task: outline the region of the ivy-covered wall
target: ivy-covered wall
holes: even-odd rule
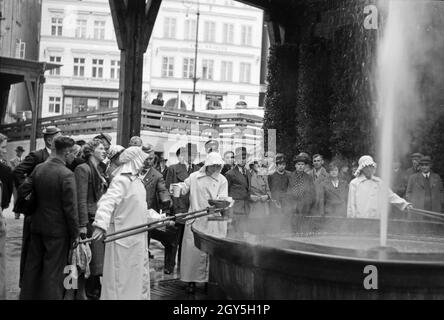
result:
[[[377,53],[377,41],[383,30],[368,30],[363,27],[363,10],[355,11],[354,22],[335,27],[330,34],[316,32],[316,25],[323,19],[318,16],[313,19],[305,17],[307,21],[316,21],[312,24],[301,24],[297,39],[292,39],[291,44],[275,45],[270,50],[269,60],[268,89],[265,104],[265,128],[277,129],[277,151],[285,153],[290,161],[295,154],[304,151],[310,154],[320,153],[329,158],[337,157],[354,161],[364,154],[371,154],[377,159],[378,120],[374,79]],[[398,125],[404,125],[401,138],[407,140],[407,147],[399,147],[395,154],[401,158],[405,166],[409,166],[409,153],[418,152],[430,155],[434,161],[433,170],[444,177],[444,2],[430,4],[427,10],[429,21],[417,27],[424,28],[426,37],[432,40],[425,44],[423,39],[418,39],[417,47],[424,47],[420,61],[415,65],[418,78],[419,110],[418,116],[413,119],[411,112],[399,110],[397,114]],[[384,21],[379,21],[382,27]],[[372,0],[361,0],[367,2]]]
[[[376,32],[364,29],[361,22],[343,26],[327,37],[314,35],[315,25],[305,25],[296,44],[274,45],[270,51],[269,62],[268,87],[265,105],[265,128],[277,129],[277,150],[286,154],[290,159],[300,152],[306,152],[310,154],[321,153],[327,158],[340,158],[355,159],[361,155],[375,152],[373,103],[371,95],[373,89],[370,76],[362,77],[373,68]],[[362,15],[355,20],[362,21]]]

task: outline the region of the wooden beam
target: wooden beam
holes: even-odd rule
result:
[[[25,83],[27,91],[28,99],[31,106],[32,114],[32,119],[31,132],[29,150],[35,150],[36,146],[37,135],[38,115],[38,111],[36,107],[36,82],[31,82],[31,80],[27,77],[25,77]]]
[[[275,21],[266,21],[268,33],[269,38],[271,46],[284,43],[285,29],[284,29]]]
[[[145,52],[149,42],[154,26],[158,13],[162,0],[148,0],[146,5],[145,12],[145,17],[143,25],[143,30],[142,34],[143,36],[142,45],[144,49],[144,53]]]
[[[114,26],[118,47],[121,51],[126,47],[126,43],[128,36],[126,22],[127,11],[128,5],[127,1],[117,0],[109,0],[110,10],[111,8],[111,14]]]
[[[144,32],[143,27],[145,19],[145,0],[130,0],[126,9],[125,19],[127,30],[127,38],[129,39],[121,50],[121,62],[119,92],[118,127],[117,128],[117,143],[123,146],[127,146],[131,137],[136,135],[140,136],[141,122],[142,76],[143,64],[143,55],[146,49],[144,45]]]
[[[3,124],[7,109],[9,93],[10,91],[10,84],[5,83],[1,83],[0,86],[0,124]]]

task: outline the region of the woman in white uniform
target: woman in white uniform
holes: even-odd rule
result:
[[[105,234],[143,224],[150,220],[162,218],[156,212],[147,208],[145,187],[139,174],[148,155],[139,147],[128,147],[120,156],[121,165],[113,172],[114,177],[109,188],[98,203],[98,207],[93,225],[95,228],[92,239],[101,239]],[[150,288],[149,265],[147,238],[147,233],[143,233],[106,243],[105,249],[104,268],[103,272],[101,300],[141,300],[150,299]]]
[[[180,274],[181,281],[188,282],[188,293],[194,293],[195,283],[204,283],[208,282],[208,270],[209,266],[207,254],[195,247],[194,242],[194,235],[191,228],[193,226],[213,235],[224,237],[227,233],[227,225],[226,221],[208,221],[208,216],[195,219],[186,222],[182,244]],[[198,171],[191,174],[181,185],[181,193],[184,195],[189,193],[190,203],[189,213],[190,212],[206,209],[209,205],[208,200],[213,199],[227,199],[228,195],[228,183],[225,177],[220,173],[224,163],[220,154],[216,152],[212,152],[207,155],[204,166]]]

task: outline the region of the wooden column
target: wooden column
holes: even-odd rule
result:
[[[24,81],[26,86],[29,102],[31,106],[32,114],[32,121],[29,150],[31,150],[29,151],[35,150],[36,145],[37,131],[38,118],[37,101],[37,92],[36,85],[37,87],[36,81],[33,81],[28,77],[26,75]]]
[[[142,87],[143,55],[147,48],[148,44],[161,3],[161,0],[109,0],[118,46],[121,51],[120,70],[119,99],[118,115],[117,138],[117,143],[123,146],[127,146],[131,137],[136,135],[140,137],[141,121],[141,109]]]

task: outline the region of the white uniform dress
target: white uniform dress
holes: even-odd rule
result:
[[[214,236],[224,237],[227,233],[227,221],[208,221],[207,216],[195,219],[186,222],[182,243],[180,274],[180,280],[187,282],[208,282],[208,270],[209,266],[207,254],[197,248],[194,243],[194,235],[191,229],[192,226]],[[209,206],[208,200],[224,198],[228,197],[228,183],[226,179],[222,174],[218,173],[211,176],[206,175],[205,166],[198,171],[191,174],[184,182],[181,191],[183,195],[189,192],[190,202],[189,212],[205,209]]]
[[[384,188],[383,181],[379,178],[374,176],[370,179],[367,179],[364,175],[360,175],[351,181],[349,187],[349,192],[347,210],[347,217],[357,218],[380,219],[382,208],[382,201],[388,198],[389,203],[396,206],[401,210],[404,210],[409,204],[408,202],[394,193],[388,188]],[[388,190],[388,194],[384,196],[384,189]]]
[[[150,287],[149,264],[147,241],[147,233],[140,234],[131,236],[107,243],[105,249],[104,265],[101,296],[101,300],[141,300],[150,299]],[[159,217],[151,217],[155,211],[148,211],[147,207],[145,187],[139,177],[131,174],[120,174],[113,179],[109,188],[98,203],[98,207],[93,225],[102,228],[108,233],[146,223],[152,218],[157,219]]]

